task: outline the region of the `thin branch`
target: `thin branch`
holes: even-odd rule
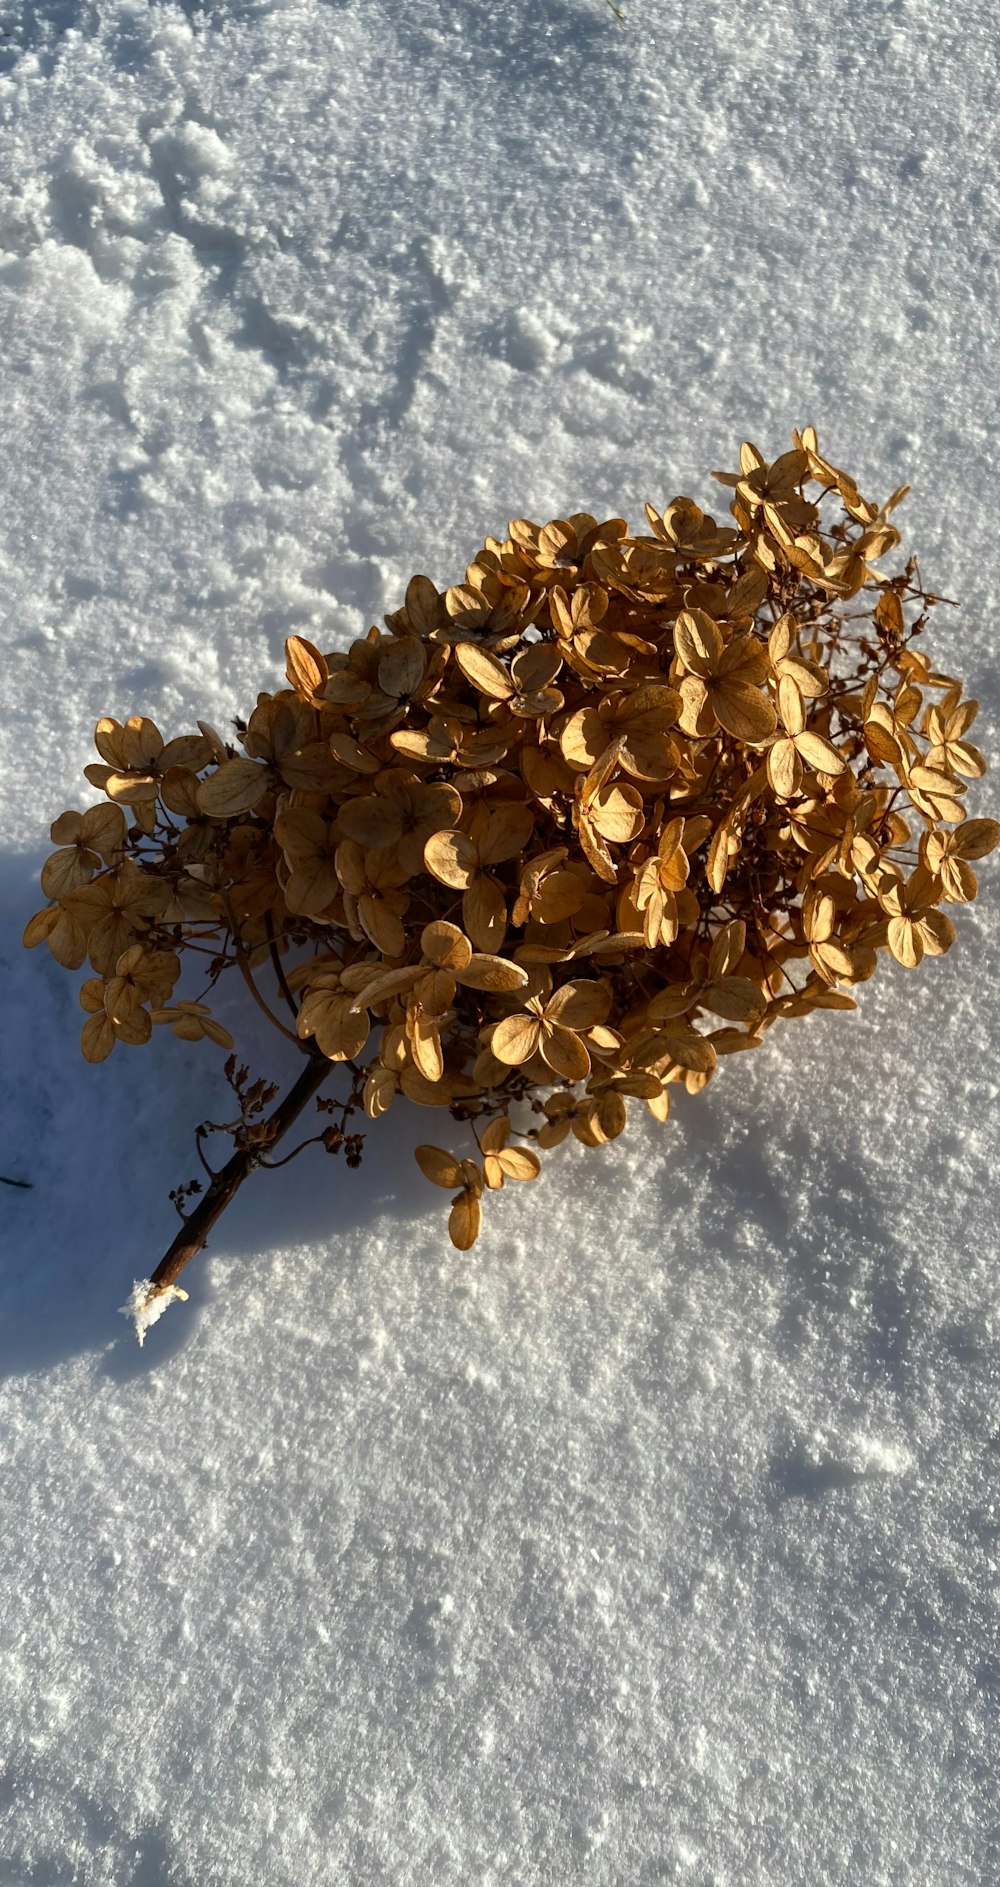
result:
[[[204,1136],[201,1128],[208,1123],[201,1123],[195,1130],[196,1150],[200,1161],[209,1179],[213,1181],[217,1176],[217,1170],[211,1167],[204,1152],[202,1143]]]
[[[273,1160],[264,1155],[260,1156],[259,1164],[269,1170],[277,1170],[294,1160],[305,1148],[314,1144],[323,1144],[326,1136],[322,1133],[313,1136],[301,1142],[288,1154],[279,1160]]]
[[[258,988],[247,960],[247,956],[229,900],[224,891],[220,895],[227,914],[231,930],[236,957],[241,973],[254,1000],[275,1027],[288,1039],[294,1042],[298,1047],[302,1046],[300,1038],[285,1026],[270,1008]]]
[[[141,1338],[148,1322],[157,1314],[156,1299],[169,1300],[168,1293],[175,1293],[176,1281],[185,1266],[205,1248],[210,1232],[247,1177],[263,1162],[266,1151],[278,1144],[337,1066],[319,1054],[311,1053],[296,1082],[270,1116],[254,1130],[254,1144],[237,1151],[219,1171],[152,1274],[141,1302],[132,1306]]]
[[[279,986],[288,1007],[294,1018],[298,1017],[298,1007],[286,978],[274,934],[273,924],[270,912],[265,914],[265,925],[271,959]]]

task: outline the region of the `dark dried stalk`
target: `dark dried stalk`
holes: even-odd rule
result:
[[[235,1152],[225,1166],[221,1168],[175,1238],[139,1296],[135,1292],[126,1309],[135,1319],[141,1344],[146,1328],[177,1293],[176,1281],[187,1264],[205,1248],[210,1232],[245,1180],[283,1138],[336,1067],[328,1058],[308,1051],[308,1060],[296,1082],[268,1118],[250,1130],[250,1143]]]

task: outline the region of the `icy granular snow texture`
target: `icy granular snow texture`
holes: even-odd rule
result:
[[[487,531],[580,508],[631,517],[684,491],[725,511],[710,478],[748,435],[773,457],[805,422],[875,498],[912,479],[900,522],[929,583],[963,604],[934,614],[934,652],[982,698],[981,744],[998,754],[996,474],[999,215],[996,10],[982,1],[623,2],[624,25],[601,0],[227,0],[0,4],[0,343],[4,368],[2,488],[4,1029],[0,1170],[35,1187],[3,1191],[0,1597],[0,1880],[4,1887],[244,1887],[686,1882],[691,1887],[988,1887],[1000,1874],[996,1136],[998,981],[995,867],[950,956],[911,976],[889,967],[861,992],[861,1011],[779,1029],[659,1130],[645,1115],[604,1155],[562,1148],[535,1187],[504,1191],[470,1259],[447,1247],[439,1201],[409,1158],[428,1122],[401,1111],[372,1132],[361,1174],[303,1160],[251,1183],[141,1353],[114,1308],[173,1235],[166,1190],[193,1169],[192,1123],[226,1108],[216,1052],[168,1041],[85,1068],[72,978],[18,944],[54,813],[81,803],[96,715],[148,710],[167,733],[242,713],[279,677],[286,634],[341,645],[397,604],[412,570],[454,582]],[[234,997],[228,1014],[260,1071],[284,1079],[290,1064]]]

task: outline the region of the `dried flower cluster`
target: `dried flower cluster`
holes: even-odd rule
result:
[[[703,1088],[721,1056],[757,1047],[774,1021],[823,1008],[848,1009],[884,950],[908,968],[949,949],[955,933],[945,908],[976,896],[975,862],[1000,841],[997,822],[965,816],[966,783],[986,770],[968,735],[977,705],[915,645],[937,598],[924,590],[915,558],[889,577],[875,567],[900,541],[891,516],[906,487],[878,507],[822,455],[810,428],[772,465],[745,443],[737,471],[714,475],[731,493],[731,522],[719,522],[686,497],[647,513],[648,533],[582,513],[540,526],[520,518],[482,547],[454,587],[414,576],[402,607],[346,650],[323,654],[300,637],[287,642],[287,689],[261,694],[236,750],[209,727],[165,743],[150,719],[101,720],[95,734],[102,761],[85,772],[109,803],[59,817],[41,883],[50,901],[25,932],[70,969],[85,964],[83,1051],[94,1062],[166,1025],[183,1038],[230,1042],[203,1000],[173,1000],[184,952],[205,951],[208,987],[237,966],[265,1007],[257,976],[272,976],[294,1019],[288,1031],[322,1064],[349,1062],[368,1116],[383,1115],[399,1094],[470,1124],[475,1138],[462,1153],[423,1145],[416,1155],[427,1178],[451,1192],[450,1237],[464,1251],[478,1236],[484,1192],[538,1175],[541,1154],[568,1135],[596,1147],[621,1134],[630,1097],[666,1120],[672,1083]]]

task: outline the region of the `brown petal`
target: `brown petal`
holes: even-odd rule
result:
[[[483,865],[491,866],[514,859],[526,848],[534,828],[534,815],[532,809],[522,802],[510,802],[502,805],[489,816],[478,845],[479,859]]]
[[[461,1251],[470,1249],[477,1237],[481,1228],[482,1211],[479,1199],[467,1191],[461,1191],[453,1202],[448,1222],[449,1234],[452,1244]]]
[[[410,578],[405,595],[406,612],[417,636],[427,638],[437,625],[440,615],[440,597],[435,585],[426,575],[418,574]]]
[[[358,991],[351,1006],[354,1011],[373,1008],[387,999],[410,990],[421,975],[419,966],[410,965],[396,970],[391,970],[368,979]],[[348,973],[340,980],[350,987]]]
[[[777,698],[778,712],[788,734],[793,737],[802,732],[805,726],[805,715],[803,697],[795,681],[786,673],[781,676],[778,683]]]
[[[440,1019],[450,1010],[456,992],[456,977],[450,972],[441,968],[422,972],[414,988],[414,995],[426,1015]]]
[[[518,965],[502,957],[489,953],[478,952],[471,954],[465,967],[454,969],[455,980],[463,986],[494,993],[511,992],[525,987],[529,980],[526,972]]]
[[[539,1046],[544,1061],[556,1072],[573,1081],[583,1080],[591,1070],[591,1060],[586,1047],[581,1038],[570,1029],[557,1024],[542,1024]]]
[[[725,649],[717,669],[717,678],[746,687],[762,683],[768,677],[769,667],[767,655],[762,645],[751,635],[734,636]]]
[[[902,767],[903,757],[900,745],[894,737],[878,722],[869,719],[864,728],[864,741],[868,752],[877,763],[891,765],[898,770]]]
[[[435,833],[426,841],[424,848],[424,860],[426,867],[439,882],[457,889],[465,889],[471,882],[478,869],[479,857],[478,850],[463,832],[446,830]]]
[[[462,905],[462,916],[464,929],[478,950],[485,952],[494,952],[502,942],[507,928],[507,907],[503,892],[497,881],[489,874],[479,873],[464,891]]]
[[[944,954],[955,941],[956,933],[953,924],[946,914],[938,910],[931,910],[923,914],[917,927],[927,954],[936,956]]]
[[[113,909],[91,929],[87,940],[89,957],[93,968],[101,975],[110,975],[119,958],[133,940],[136,927],[126,914],[117,909]]]
[[[417,635],[407,635],[394,640],[385,645],[378,664],[378,685],[384,694],[397,698],[411,695],[419,686],[425,672],[426,655],[424,646]]]
[[[321,694],[329,676],[329,669],[326,660],[314,645],[306,639],[293,635],[286,639],[285,647],[286,659],[286,674],[290,684],[304,699],[310,700]]]
[[[84,1057],[89,1063],[100,1063],[108,1057],[114,1048],[116,1039],[114,1026],[109,1016],[104,1012],[90,1016],[84,1025],[81,1034],[81,1046]]]
[[[372,691],[370,682],[348,668],[334,669],[323,689],[323,699],[334,707],[349,708],[363,706],[370,698]]]
[[[387,1112],[397,1090],[396,1078],[393,1074],[382,1068],[377,1067],[370,1072],[365,1082],[363,1099],[364,1109],[369,1118],[377,1119]]]
[[[57,906],[52,905],[34,914],[28,921],[23,931],[22,942],[23,947],[30,949],[47,940],[54,929],[64,916]]]
[[[160,797],[165,807],[189,822],[199,821],[201,816],[198,798],[199,779],[194,771],[181,767],[172,767],[166,771],[161,780]]]
[[[621,763],[624,770],[636,777],[649,781],[665,781],[670,777],[677,763],[677,746],[668,736],[648,729],[627,727],[621,749]]]
[[[52,956],[62,966],[71,969],[80,968],[87,954],[87,934],[83,926],[67,912],[58,911],[53,925],[47,933],[47,939]],[[40,913],[39,920],[45,915]]]
[[[128,764],[125,757],[123,730],[120,724],[111,717],[101,717],[96,724],[94,740],[102,759],[114,770],[120,770]]]
[[[518,692],[529,694],[546,689],[553,681],[562,665],[562,651],[551,643],[539,642],[522,649],[513,659],[511,665],[511,678]]]
[[[727,1020],[746,1023],[762,1014],[766,1005],[766,999],[759,988],[748,978],[729,976],[706,986],[699,996],[701,1006]]]
[[[274,834],[288,861],[293,865],[312,856],[318,851],[325,849],[328,841],[327,822],[316,812],[300,806],[277,815],[274,824]]]
[[[444,1063],[439,1031],[436,1022],[430,1018],[419,1018],[409,1035],[410,1049],[417,1070],[429,1081],[436,1082],[440,1080],[444,1070]]]
[[[905,967],[912,968],[917,967],[922,960],[924,952],[924,944],[917,928],[908,917],[891,917],[887,929],[887,942],[892,955]]]
[[[198,803],[202,813],[211,818],[225,819],[253,809],[262,799],[269,788],[270,778],[267,768],[250,759],[236,758],[226,761],[212,774],[202,781],[198,789]]]
[[[334,758],[354,771],[367,775],[377,773],[381,768],[382,762],[372,754],[348,732],[338,730],[330,734],[329,745]],[[399,737],[393,734],[392,738],[394,745]]]
[[[480,1148],[483,1153],[498,1154],[506,1144],[510,1133],[510,1122],[506,1115],[500,1115],[490,1121],[479,1137]]]
[[[127,823],[121,807],[111,804],[101,804],[87,809],[80,823],[79,839],[106,859],[112,858],[124,845]]]
[[[716,623],[702,610],[683,612],[677,619],[674,629],[674,647],[686,670],[691,674],[704,679],[714,674],[723,655],[724,645],[721,633]]]
[[[529,1060],[538,1047],[541,1025],[537,1018],[522,1011],[499,1021],[493,1032],[489,1045],[493,1056],[500,1062],[508,1066],[518,1066]]]
[[[113,801],[135,806],[156,801],[159,791],[158,776],[121,773],[111,771],[104,783],[104,790]]]
[[[58,846],[70,846],[86,840],[84,829],[84,822],[88,814],[81,815],[78,811],[71,810],[60,814],[50,827],[50,837],[52,842]],[[115,811],[124,824],[124,816],[119,809],[103,808]],[[91,813],[100,808],[90,808]]]
[[[921,791],[950,797],[957,789],[947,773],[940,769],[918,764],[913,766],[909,774],[908,784]]]
[[[361,894],[358,901],[358,917],[362,927],[369,938],[385,957],[392,959],[402,955],[405,949],[405,932],[401,918],[390,906],[386,899]]]
[[[47,897],[57,899],[68,896],[71,892],[90,882],[100,862],[96,853],[83,851],[75,845],[52,853],[43,866],[40,879],[41,887]]]
[[[624,844],[637,836],[645,822],[645,813],[641,796],[634,787],[609,784],[599,789],[592,799],[590,807],[590,820],[599,833],[611,843]]]
[[[678,724],[683,732],[702,739],[712,734],[717,724],[707,683],[697,676],[685,675],[680,684],[681,708]]]
[[[537,1177],[541,1169],[541,1163],[537,1155],[527,1148],[513,1147],[503,1147],[498,1156],[500,1166],[506,1177],[519,1181],[526,1181]]]
[[[106,1013],[104,997],[106,985],[103,979],[97,978],[88,978],[79,989],[78,995],[81,1006],[88,1014]]]
[[[838,775],[845,771],[846,763],[834,745],[827,739],[812,731],[798,733],[795,739],[795,747],[808,766],[818,771],[832,775]]]
[[[713,940],[708,967],[708,979],[713,982],[730,974],[743,956],[746,945],[746,926],[742,919],[733,919],[721,928]]]
[[[622,674],[627,670],[634,653],[650,658],[655,655],[654,647],[638,638],[628,635],[619,635],[596,629],[582,629],[576,635],[575,648],[590,668],[613,674]]]
[[[454,658],[468,680],[482,693],[493,699],[507,700],[514,691],[510,676],[500,662],[486,651],[470,643],[457,644],[454,650]]]
[[[368,1013],[354,1009],[349,995],[329,990],[308,991],[300,1009],[296,1027],[300,1038],[314,1037],[319,1051],[332,1061],[351,1060],[360,1053],[367,1041],[370,1025]]]
[[[736,739],[752,744],[763,742],[777,727],[777,717],[773,706],[766,696],[754,686],[728,681],[712,687],[711,698],[716,717],[722,727]]]
[[[431,1182],[444,1188],[449,1189],[461,1184],[463,1179],[462,1169],[457,1159],[451,1153],[424,1142],[414,1149],[415,1158],[423,1173]]]
[[[138,1007],[114,1023],[117,1040],[127,1045],[142,1045],[149,1040],[152,1032],[152,1017],[144,1007]]]
[[[579,817],[577,828],[582,849],[592,869],[598,877],[610,884],[617,884],[617,872],[609,851],[601,835],[593,825],[588,814],[584,810]]]
[[[468,939],[457,925],[442,920],[435,920],[426,925],[421,934],[421,948],[424,958],[437,966],[458,973],[468,966],[472,957],[472,948]]]
[[[969,743],[954,741],[949,742],[948,752],[952,765],[956,771],[966,776],[975,778],[982,777],[987,770],[987,763],[981,752]]]
[[[609,985],[600,981],[571,981],[561,986],[545,1005],[545,1019],[576,1030],[588,1028],[605,1020],[611,1008],[612,994]]]
[[[293,751],[286,751],[281,756],[278,769],[283,782],[294,789],[304,792],[323,792],[331,790],[337,782],[339,768],[333,757],[327,740],[309,742]]]
[[[154,767],[163,751],[164,743],[159,731],[150,719],[140,716],[132,716],[125,722],[122,735],[122,744],[126,768],[144,773]]]
[[[315,854],[296,865],[289,878],[284,890],[285,903],[289,912],[298,915],[318,916],[334,903],[341,889],[333,856]]]
[[[579,710],[569,717],[560,735],[560,745],[563,756],[573,767],[588,768],[604,753],[608,743],[606,726],[595,708],[588,707]]]
[[[976,897],[978,889],[978,881],[971,865],[961,857],[945,857],[938,868],[944,893],[950,902],[968,902]]]
[[[403,820],[399,808],[382,795],[374,794],[345,801],[338,810],[337,822],[339,829],[345,838],[368,850],[385,848],[396,843],[402,834]]]
[[[586,880],[581,873],[565,869],[558,869],[546,874],[532,900],[531,916],[543,924],[554,924],[576,914],[581,908],[588,894]]]
[[[345,840],[337,847],[335,855],[335,867],[340,884],[349,895],[357,897],[365,891],[368,885],[368,880],[363,851],[357,844],[349,840]]]
[[[965,820],[956,829],[954,836],[954,850],[963,859],[981,858],[994,850],[1000,842],[1000,824],[991,818]]]
[[[648,1005],[647,1016],[650,1021],[657,1021],[677,1018],[691,1008],[695,995],[691,985],[672,985],[660,992]]]
[[[795,742],[789,738],[780,738],[769,748],[767,756],[767,777],[776,796],[781,799],[790,799],[797,793],[801,778],[801,766]]]

